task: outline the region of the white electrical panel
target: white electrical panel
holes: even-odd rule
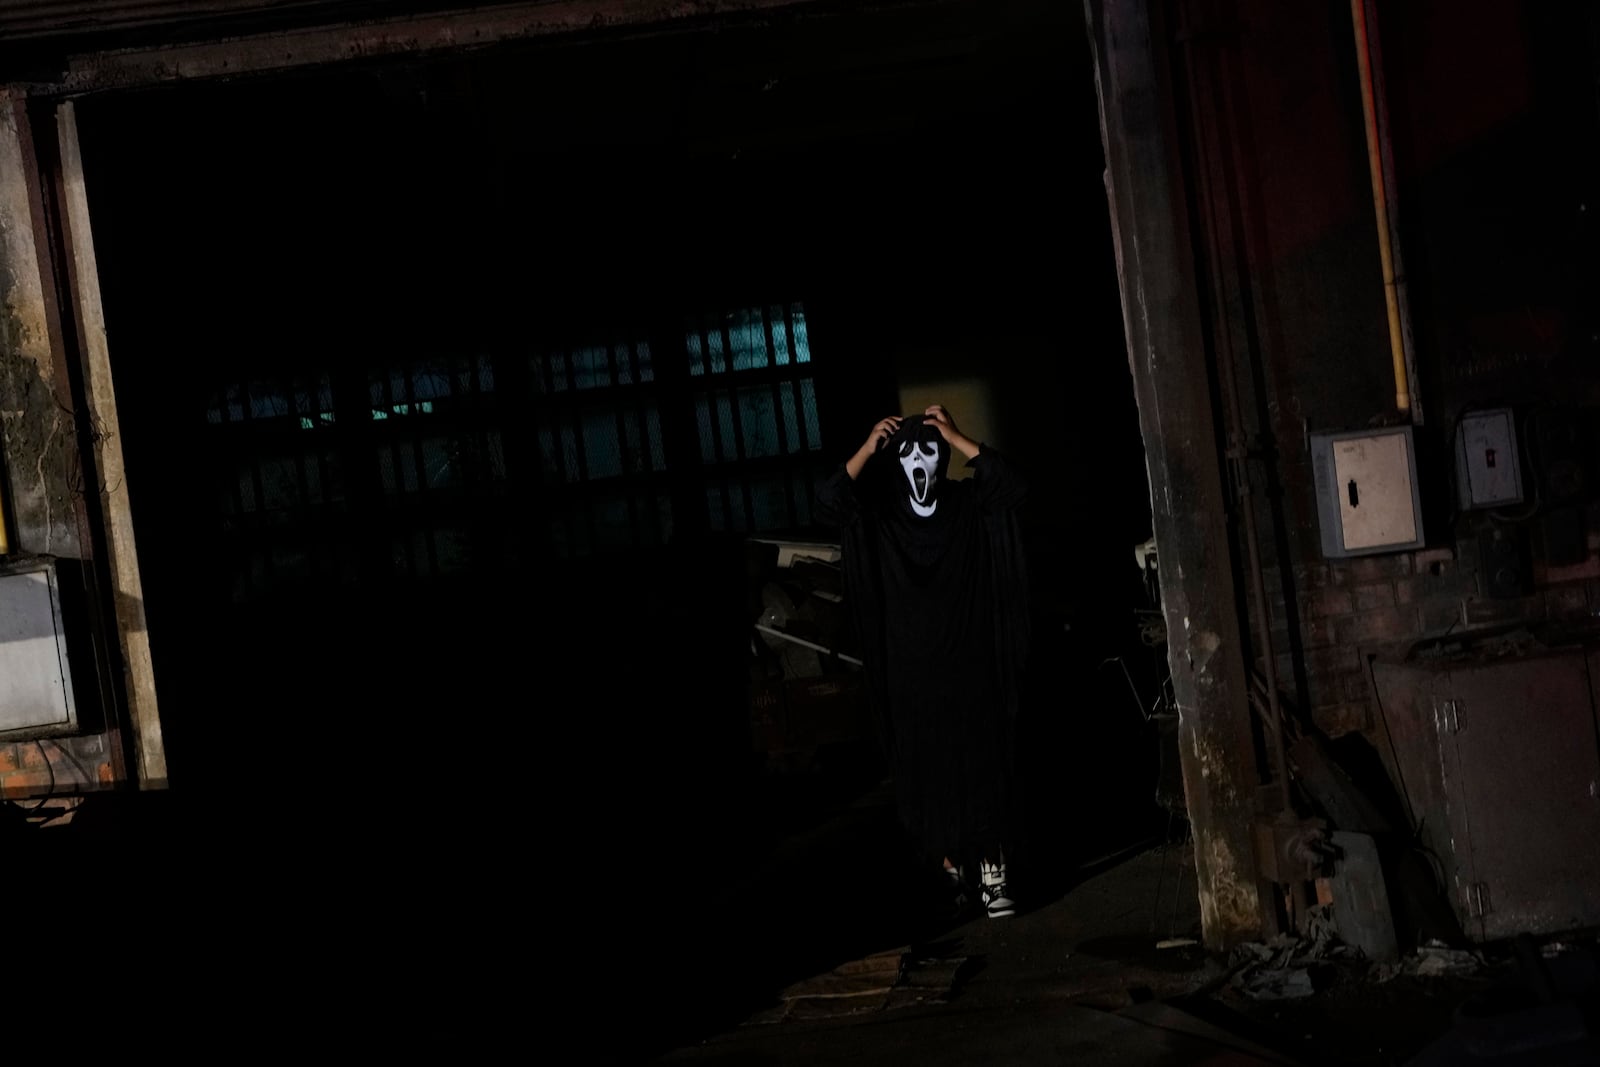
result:
[[[75,727],[76,714],[65,640],[61,625],[60,600],[53,569],[48,566],[0,574],[0,737],[23,731],[34,733],[60,732]]]
[[[1334,558],[1419,548],[1424,544],[1420,500],[1417,483],[1413,434],[1410,427],[1310,435],[1323,555]]]
[[[1456,437],[1457,482],[1460,506],[1465,510],[1486,508],[1521,503],[1524,497],[1513,414],[1509,408],[1470,412],[1461,418]]]

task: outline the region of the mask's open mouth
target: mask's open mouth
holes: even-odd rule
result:
[[[911,473],[915,501],[920,504],[926,503],[929,480],[927,472],[919,467],[913,469]]]

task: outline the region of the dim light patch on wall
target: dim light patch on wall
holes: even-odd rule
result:
[[[902,385],[900,392],[900,414],[913,414],[923,412],[931,405],[940,404],[947,410],[962,433],[971,439],[1003,451],[1005,446],[998,433],[989,383],[979,379],[948,379],[939,381]],[[958,458],[950,467],[948,477],[955,480],[970,477],[971,469]]]

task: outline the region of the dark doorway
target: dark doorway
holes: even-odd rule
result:
[[[700,867],[744,863],[767,833],[748,733],[745,536],[758,532],[813,535],[808,488],[920,382],[980,383],[998,441],[1033,478],[1039,648],[1029,745],[1038,867],[1058,870],[1156,827],[1154,742],[1112,657],[1128,657],[1147,695],[1158,685],[1134,615],[1145,603],[1131,548],[1149,535],[1149,502],[1122,337],[1088,53],[1076,15],[1056,5],[948,3],[631,39],[607,38],[91,99],[79,111],[173,785],[288,832],[334,824],[405,856],[419,837],[443,844],[447,869],[500,870],[531,856],[559,893],[564,871],[582,872],[584,908],[608,914],[609,938],[640,932],[665,910],[708,929]]]

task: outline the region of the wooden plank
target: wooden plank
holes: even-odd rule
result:
[[[83,93],[285,70],[335,63],[480,48],[511,41],[540,39],[555,35],[684,26],[707,21],[818,6],[817,0],[541,0],[427,15],[322,25],[235,36],[229,39],[146,48],[101,51],[69,56],[59,77],[26,85],[29,95],[40,96]]]
[[[129,496],[88,205],[73,104],[65,101],[57,107],[66,263],[82,351],[89,416],[92,421],[95,458],[108,545],[118,635],[122,649],[136,762],[136,780],[141,788],[166,788],[167,770]]]
[[[902,958],[897,954],[892,956],[878,956],[846,964],[830,972],[804,980],[785,989],[781,997],[788,1000],[849,997],[872,993],[887,993],[901,977]]]
[[[807,997],[793,1000],[784,1021],[793,1022],[835,1018],[884,1010],[891,992],[885,989],[855,995],[826,998]]]

